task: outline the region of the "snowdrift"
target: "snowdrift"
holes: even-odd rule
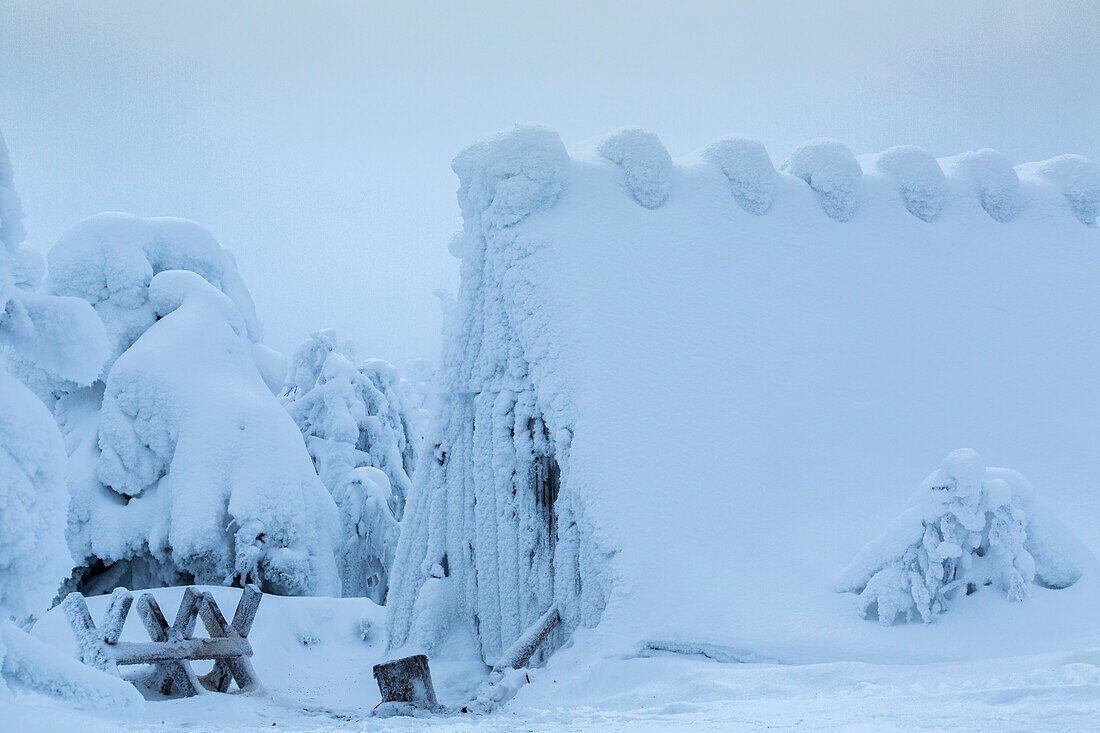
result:
[[[551,130],[520,128],[461,153],[454,162],[465,226],[450,248],[462,261],[459,301],[449,317],[441,376],[443,407],[438,432],[418,472],[396,558],[389,606],[393,646],[430,646],[433,634],[471,633],[489,663],[553,602],[559,603],[566,631],[580,629],[568,654],[632,655],[650,649],[703,652],[726,659],[920,661],[989,657],[1085,646],[1100,641],[1097,532],[1100,416],[1100,229],[1100,170],[1077,155],[1016,167],[989,149],[938,161],[917,147],[858,157],[833,140],[803,144],[778,171],[760,144],[731,138],[671,164],[656,138],[633,130],[572,156]],[[883,529],[942,456],[964,446],[1029,477],[1039,498],[1089,547],[1078,548],[1082,579],[1065,590],[1034,586],[1021,604],[987,588],[962,598],[932,623],[885,627],[858,617],[858,597],[833,591],[837,574]]]

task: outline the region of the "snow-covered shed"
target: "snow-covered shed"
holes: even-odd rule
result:
[[[1100,579],[1091,552],[1099,549],[1100,401],[1100,170],[1079,155],[1014,166],[992,149],[940,159],[909,145],[857,158],[842,144],[820,139],[799,147],[777,171],[763,145],[743,138],[728,138],[675,162],[654,134],[630,129],[570,155],[554,131],[525,126],[467,149],[454,160],[465,227],[450,248],[461,261],[461,289],[446,318],[439,431],[418,472],[397,554],[390,600],[391,646],[437,650],[454,638],[475,639],[481,657],[491,663],[554,603],[563,627],[549,643],[627,655],[663,649],[735,659],[917,661],[1031,652],[1100,642]],[[1065,527],[1046,517],[1056,544],[1084,569],[1080,581],[1060,591],[1036,586],[1021,604],[980,589],[928,624],[884,626],[859,618],[857,596],[836,593],[837,575],[895,516],[944,454],[959,447],[974,447],[989,461],[1021,470]]]

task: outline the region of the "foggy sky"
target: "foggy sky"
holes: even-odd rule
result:
[[[518,123],[537,122],[558,130],[567,146],[630,125],[658,133],[674,157],[695,151],[721,135],[746,134],[762,140],[778,165],[796,144],[813,137],[836,137],[859,154],[905,143],[920,144],[937,156],[993,146],[1017,163],[1074,151],[1100,161],[1100,3],[950,2],[868,3],[510,2],[487,3],[43,2],[0,0],[0,128],[6,137],[27,213],[28,243],[44,252],[76,221],[103,210],[187,217],[204,225],[235,254],[266,328],[268,344],[287,353],[313,330],[330,326],[358,343],[358,354],[393,360],[438,356],[440,315],[434,289],[457,290],[457,266],[445,246],[460,224],[450,160],[464,146]]]

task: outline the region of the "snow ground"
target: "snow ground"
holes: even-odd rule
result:
[[[874,731],[921,730],[1085,731],[1100,728],[1100,649],[1086,652],[949,665],[898,666],[839,663],[796,666],[722,663],[668,654],[656,658],[621,660],[604,667],[605,680],[565,705],[554,680],[541,679],[503,709],[489,716],[371,719],[368,713],[377,693],[359,684],[369,681],[369,665],[365,664],[349,677],[349,692],[360,688],[369,703],[333,711],[312,704],[310,682],[303,683],[303,698],[294,701],[278,697],[244,699],[211,695],[196,699],[149,703],[141,715],[130,721],[73,711],[51,702],[19,701],[11,730],[42,731],[161,731],[272,730],[312,731],[507,730],[761,730],[765,729]]]
[[[579,633],[575,646],[556,656],[547,668],[530,671],[531,681],[506,707],[488,716],[374,719],[369,716],[379,697],[370,669],[383,658],[382,609],[365,599],[288,598],[264,596],[251,637],[255,648],[254,665],[268,692],[253,696],[205,694],[197,698],[147,702],[133,717],[72,707],[37,695],[21,694],[0,703],[3,730],[54,732],[273,730],[309,731],[522,730],[845,730],[1094,730],[1100,727],[1100,649],[969,662],[922,665],[881,665],[851,662],[798,665],[767,663],[723,663],[703,657],[662,652],[595,663],[581,652],[589,634]],[[470,697],[486,671],[467,662],[432,660],[433,676],[442,703],[456,706]],[[73,653],[75,645],[57,608],[39,622],[34,635]],[[183,590],[177,587],[155,592],[170,619]],[[223,612],[232,613],[239,590],[212,588]],[[144,633],[132,616],[123,637],[139,640]],[[89,599],[93,618],[101,617],[106,597]],[[365,641],[359,632],[363,621],[371,625]]]

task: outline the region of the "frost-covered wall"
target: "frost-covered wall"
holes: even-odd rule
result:
[[[455,158],[464,228],[450,248],[463,261],[458,302],[448,318],[441,378],[443,408],[410,498],[395,564],[390,620],[393,645],[438,648],[444,639],[476,634],[482,657],[490,662],[553,602],[561,607],[566,632],[597,626],[574,647],[626,655],[646,649],[716,650],[731,658],[925,660],[1043,649],[1098,640],[1087,609],[1100,599],[1096,562],[1080,547],[1081,579],[1068,591],[1034,586],[1027,601],[1007,614],[988,609],[1006,598],[980,592],[954,603],[950,623],[883,629],[858,618],[858,598],[834,593],[832,579],[890,518],[929,463],[962,444],[976,447],[987,459],[1020,468],[1093,551],[1100,539],[1079,517],[1100,509],[1091,489],[1100,461],[1080,437],[1100,434],[1100,295],[1093,284],[1100,273],[1100,170],[1075,155],[1015,167],[987,149],[943,160],[909,146],[858,158],[836,141],[816,140],[799,147],[777,170],[763,145],[744,138],[723,139],[697,155],[673,161],[653,135],[631,129],[569,156],[554,132],[520,127]]]

